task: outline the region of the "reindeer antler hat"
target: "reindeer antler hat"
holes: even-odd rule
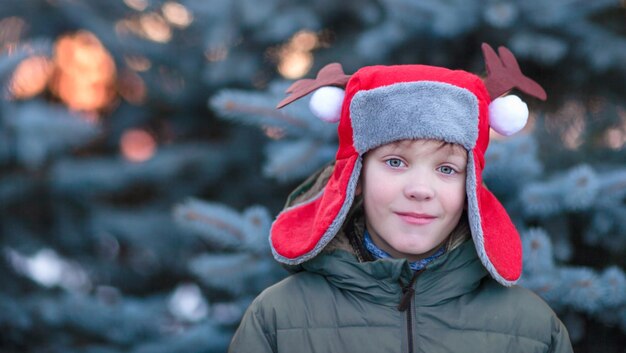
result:
[[[545,101],[546,94],[539,84],[522,74],[515,58],[507,48],[500,47],[497,54],[488,44],[482,44],[488,76],[484,79],[465,71],[421,65],[377,66],[364,67],[351,76],[345,74],[340,64],[332,63],[321,69],[315,80],[308,79],[296,81],[286,92],[291,94],[279,104],[280,108],[314,91],[310,106],[317,116],[326,121],[339,121],[338,132],[339,146],[333,171],[324,189],[312,199],[286,209],[280,213],[272,226],[270,240],[274,257],[280,262],[291,265],[297,265],[317,255],[339,231],[353,202],[364,153],[381,145],[404,139],[435,139],[462,145],[468,152],[468,160],[466,186],[468,215],[471,233],[481,262],[495,280],[509,287],[519,279],[522,269],[522,248],[518,232],[501,204],[492,193],[483,186],[482,173],[485,163],[484,155],[488,145],[490,127],[502,134],[509,135],[523,129],[529,113],[526,104],[515,96],[499,97],[514,88]]]

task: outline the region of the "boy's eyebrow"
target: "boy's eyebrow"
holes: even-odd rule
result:
[[[463,147],[456,145],[447,145],[449,146],[450,154],[462,157],[465,159],[467,158],[467,153],[468,153]]]
[[[468,153],[463,147],[456,145],[446,145],[450,148],[448,148],[448,154],[449,152],[448,158],[457,159],[462,160],[463,164],[467,164],[468,160]]]

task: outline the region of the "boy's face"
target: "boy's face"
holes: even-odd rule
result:
[[[364,158],[361,181],[357,189],[363,196],[366,226],[375,244],[396,258],[407,258],[412,261],[427,257],[436,251],[457,225],[463,213],[466,197],[465,183],[466,179],[467,151],[460,146],[447,144],[443,145],[440,141],[424,140],[406,140],[382,146],[368,152]]]

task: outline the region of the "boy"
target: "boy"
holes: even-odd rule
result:
[[[366,67],[349,77],[334,63],[321,70],[316,80],[300,80],[290,87],[291,96],[282,102],[283,106],[315,90],[311,107],[323,120],[339,120],[339,147],[334,164],[313,176],[290,196],[287,207],[273,224],[270,239],[275,258],[296,273],[264,291],[249,307],[229,349],[234,352],[572,352],[566,329],[546,304],[530,291],[514,286],[521,273],[521,244],[518,233],[499,201],[481,184],[490,126],[505,134],[520,129],[520,110],[524,121],[525,104],[498,97],[514,87],[545,100],[545,93],[537,83],[522,75],[510,51],[501,48],[499,58],[488,45],[484,47],[489,75],[485,81],[470,73],[420,65]],[[345,92],[337,88],[325,90],[326,86],[345,86]]]

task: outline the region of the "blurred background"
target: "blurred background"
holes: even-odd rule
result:
[[[336,127],[313,118],[305,98],[280,111],[273,110],[292,80],[312,76],[328,62],[341,62],[348,75],[364,65],[418,63],[459,68],[481,74],[485,72],[480,44],[505,45],[515,53],[525,73],[547,88],[547,103],[525,97],[531,108],[530,122],[523,132],[509,139],[493,134],[485,174],[487,185],[505,204],[523,237],[525,269],[521,283],[543,297],[567,324],[576,352],[626,352],[626,44],[626,2],[622,0],[448,0],[207,0],[2,0],[0,7],[0,319],[0,352],[159,353],[224,352],[246,306],[261,290],[287,275],[272,259],[267,242],[269,228],[290,190],[308,175],[333,158],[336,147]]]

